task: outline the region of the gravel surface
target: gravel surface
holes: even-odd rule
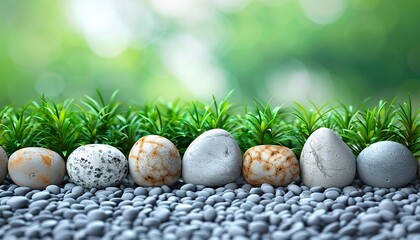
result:
[[[229,183],[225,187],[213,188],[179,182],[171,187],[127,187],[123,185],[104,189],[86,189],[69,182],[61,186],[50,185],[43,191],[20,187],[7,180],[0,187],[0,239],[120,239],[124,240],[137,239],[317,239],[420,239],[420,180],[414,182],[403,188],[381,188],[366,186],[357,181],[343,189],[335,188],[306,187],[300,184],[299,180],[286,187],[275,187],[265,184],[258,188],[245,184]]]

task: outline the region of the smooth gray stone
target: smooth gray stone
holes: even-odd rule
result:
[[[61,191],[60,187],[56,185],[50,185],[46,187],[46,190],[52,194],[59,194]]]
[[[399,143],[391,141],[382,141],[370,145],[361,152],[357,158],[357,171],[361,180],[368,185],[380,187],[394,188],[406,186],[411,181],[416,178],[417,168],[417,161],[407,147]]]
[[[345,226],[338,231],[341,236],[353,236],[357,234],[358,230],[358,228],[356,226],[352,225],[347,225]]]
[[[378,204],[378,208],[382,211],[388,211],[393,213],[394,214],[396,213],[397,209],[397,207],[396,207],[394,202],[386,199],[386,200],[381,201],[379,205]]]
[[[189,212],[193,209],[191,205],[185,204],[178,204],[175,208],[176,211],[182,211]]]
[[[255,194],[251,194],[247,197],[247,201],[249,201],[257,204],[261,201],[261,197],[259,195]]]
[[[49,204],[50,203],[46,200],[40,200],[32,202],[29,206],[29,208],[33,208],[38,207],[41,209],[45,209]]]
[[[161,221],[164,222],[168,220],[169,220],[170,216],[170,212],[169,210],[165,208],[159,207],[160,208],[156,208],[152,213],[151,211],[150,215],[157,218]]]
[[[146,188],[142,187],[138,187],[136,188],[135,188],[134,192],[133,192],[135,196],[148,196],[148,190]]]
[[[373,214],[367,214],[359,218],[363,222],[367,222],[371,221],[376,222],[382,222],[382,218],[380,214],[376,213],[371,213]]]
[[[325,227],[324,226],[323,232],[327,232],[336,233],[340,228],[340,224],[338,222],[335,222],[331,223]]]
[[[121,197],[121,199],[125,201],[129,201],[133,199],[135,196],[133,193],[124,193]]]
[[[260,189],[264,192],[262,193],[269,193],[274,194],[275,192],[275,190],[273,186],[267,183],[263,183],[260,188],[262,188]]]
[[[223,194],[222,197],[223,198],[227,200],[233,201],[235,198],[235,194],[232,192],[227,192]]]
[[[279,213],[279,212],[287,210],[288,212],[290,209],[290,205],[289,205],[285,203],[281,203],[277,205],[276,205],[273,210],[274,210],[275,213]]]
[[[262,221],[254,221],[256,222],[251,222],[248,226],[248,230],[250,234],[255,233],[264,233],[268,232],[268,228],[269,230],[267,223]]]
[[[24,196],[30,192],[32,191],[32,189],[28,187],[18,187],[14,189],[15,196]]]
[[[353,192],[358,190],[354,187],[352,186],[345,186],[343,189],[343,193],[346,195],[349,195]]]
[[[0,198],[2,198],[14,196],[14,193],[11,191],[2,191],[4,192],[0,192]]]
[[[153,196],[162,194],[163,192],[163,190],[159,187],[155,187],[149,191],[149,196]]]
[[[175,193],[178,197],[183,198],[187,196],[187,191],[180,189],[175,192]]]
[[[301,240],[308,239],[310,236],[311,235],[307,232],[303,230],[299,231],[298,231],[292,234],[294,235],[291,236],[291,240]]]
[[[136,219],[139,213],[139,210],[134,208],[132,208],[124,210],[122,216],[124,220],[132,221]]]
[[[233,224],[228,227],[228,233],[232,236],[242,235],[246,235],[246,229],[243,228],[243,227]]]
[[[334,200],[340,196],[340,193],[334,190],[330,191],[327,191],[323,194],[325,194],[326,198]]]
[[[325,200],[326,196],[325,198],[325,195],[319,192],[315,192],[311,194],[310,197],[312,199],[317,202],[321,202]]]
[[[413,222],[407,226],[407,231],[411,233],[420,233],[420,222],[418,221],[414,222]]]
[[[377,233],[381,227],[381,224],[377,222],[369,221],[367,222],[361,222],[360,226],[359,224],[359,229],[362,234],[372,234],[372,235]]]
[[[187,184],[182,185],[180,189],[186,191],[196,191],[196,187],[195,184],[189,183],[185,183]]]
[[[8,205],[13,209],[15,209],[28,208],[29,204],[29,199],[25,198],[27,197],[18,196],[14,196],[7,200],[7,205]]]
[[[99,209],[95,209],[90,211],[89,211],[87,215],[87,219],[90,221],[100,220],[101,221],[105,221],[107,218],[106,214],[102,211],[104,210]]]
[[[203,214],[204,220],[209,221],[214,221],[216,219],[217,215],[217,213],[214,208],[209,208],[205,210],[204,210]]]
[[[288,190],[292,192],[295,195],[300,195],[302,191],[302,189],[298,186],[294,184],[289,184],[287,188],[288,188]]]
[[[199,136],[190,144],[186,150],[182,160],[182,177],[185,182],[210,186],[223,186],[229,183],[234,182],[241,176],[243,158],[238,144],[229,132],[222,129],[213,129],[205,132]]]
[[[101,221],[96,220],[96,221],[89,222],[86,227],[86,233],[90,234],[88,235],[98,236],[100,237],[104,235],[105,231],[105,223]]]
[[[44,228],[52,228],[56,226],[58,222],[56,221],[58,220],[51,219],[49,220],[43,221],[41,225]]]
[[[143,220],[143,225],[150,228],[158,227],[161,222],[158,218],[153,217],[149,217]]]

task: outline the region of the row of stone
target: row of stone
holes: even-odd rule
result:
[[[58,154],[45,148],[23,148],[12,154],[8,160],[4,151],[0,146],[0,182],[4,180],[8,170],[10,178],[18,185],[38,189],[42,189],[51,184],[61,185],[66,172],[74,183],[87,188],[103,188],[119,184],[129,172],[135,183],[141,186],[154,186],[171,185],[178,181],[181,175],[184,182],[214,187],[221,186],[235,181],[242,175],[247,183],[257,186],[268,183],[274,186],[284,186],[294,181],[300,175],[303,183],[308,186],[341,187],[349,185],[356,176],[356,169],[361,180],[369,185],[380,187],[400,187],[405,185],[416,177],[417,162],[412,153],[404,145],[389,141],[375,143],[362,151],[356,159],[349,147],[330,129],[322,128],[312,133],[304,145],[299,163],[293,151],[286,147],[275,145],[260,145],[248,149],[243,156],[237,143],[230,133],[219,128],[207,131],[194,140],[187,149],[182,159],[176,146],[164,137],[152,135],[142,137],[132,148],[128,159],[117,149],[111,146],[102,144],[92,144],[80,147],[70,154],[67,162]]]

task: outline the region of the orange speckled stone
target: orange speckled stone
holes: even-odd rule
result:
[[[171,185],[178,181],[181,175],[181,158],[178,150],[174,144],[169,140],[163,137],[154,135],[151,135],[140,138],[132,148],[129,155],[129,166],[130,174],[136,183],[141,186],[154,186]]]
[[[0,148],[0,184],[2,183],[5,178],[7,174],[7,166],[8,160],[7,155],[3,148],[1,146]]]
[[[41,190],[45,189],[49,185],[57,185],[61,184],[65,175],[65,161],[59,154],[49,149],[33,147],[19,149],[11,155],[8,162],[8,167],[9,175],[13,181],[18,185]]]
[[[242,173],[245,181],[254,186],[259,186],[266,183],[276,186],[284,186],[294,181],[299,175],[299,165],[296,156],[293,151],[286,147],[275,145],[261,145],[250,148],[246,151],[244,155],[243,169]]]

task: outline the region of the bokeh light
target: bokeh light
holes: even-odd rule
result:
[[[181,98],[187,100],[210,100],[212,94],[221,98],[234,88],[232,99],[238,103],[248,103],[255,99],[266,101],[271,100],[273,104],[310,101],[321,104],[333,99],[350,104],[358,104],[369,97],[373,99],[401,97],[404,101],[410,95],[416,107],[420,106],[420,33],[417,29],[420,18],[418,11],[420,3],[416,1],[399,2],[374,0],[370,1],[326,0],[234,0],[230,1],[216,0],[179,1],[151,0],[73,0],[24,2],[5,0],[0,7],[0,104],[21,104],[43,95],[58,101],[68,97],[79,98],[86,94],[93,95],[98,88],[107,96],[119,88],[121,99],[139,102],[150,101],[159,98],[170,100]]]

